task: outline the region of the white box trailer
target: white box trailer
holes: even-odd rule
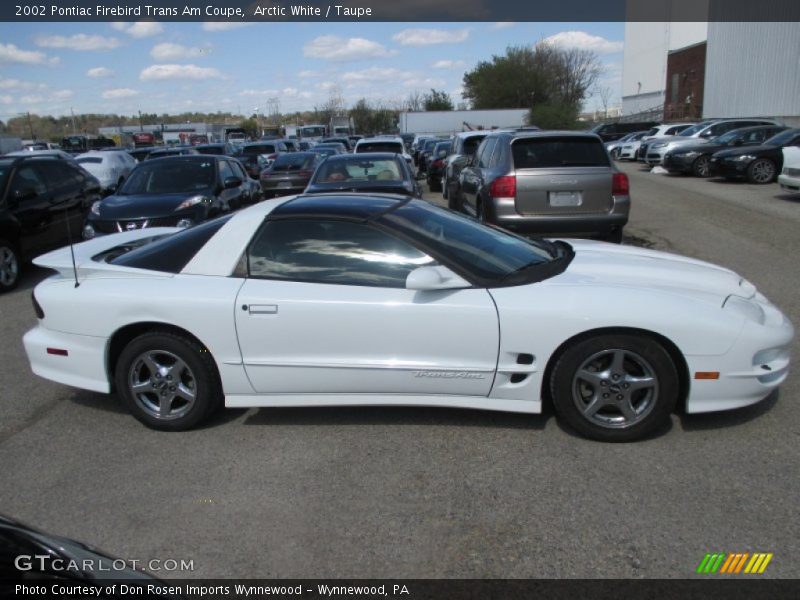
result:
[[[9,136],[4,135],[0,137],[0,155],[1,155],[22,150],[23,145],[22,141],[19,137]]]
[[[526,125],[528,109],[495,109],[491,110],[435,111],[413,112],[406,112],[400,113],[399,129],[401,133],[441,135],[450,135],[458,132],[481,129],[488,130],[495,128],[514,128]]]

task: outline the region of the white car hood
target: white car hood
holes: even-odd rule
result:
[[[730,294],[748,298],[756,294],[756,287],[731,270],[698,260],[649,249],[584,240],[566,240],[575,250],[575,257],[564,274],[550,280],[554,283],[562,283],[615,286],[657,289],[661,291],[709,301],[720,306]]]

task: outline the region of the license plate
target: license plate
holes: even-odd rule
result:
[[[549,192],[549,205],[555,207],[563,207],[580,206],[582,201],[580,192],[572,191],[558,191],[556,192]]]
[[[279,188],[288,188],[292,187],[292,186],[291,182],[287,181],[282,181],[278,183],[276,187]]]

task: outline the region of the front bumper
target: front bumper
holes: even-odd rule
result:
[[[612,210],[602,213],[550,214],[524,215],[517,212],[514,198],[495,198],[487,207],[487,221],[495,224],[514,232],[527,234],[563,236],[565,234],[580,236],[606,236],[621,230],[628,222],[630,207],[630,196],[616,196],[614,200]]]
[[[728,352],[721,356],[686,356],[690,378],[690,391],[686,406],[687,413],[701,413],[739,408],[757,403],[767,397],[786,380],[789,370],[791,347],[794,336],[793,326],[781,311],[765,300],[758,302],[767,314],[764,325],[750,320],[746,322],[737,340]],[[694,379],[694,373],[719,371],[720,375],[718,380]]]
[[[721,159],[712,156],[709,163],[709,174],[712,176],[719,176],[729,178],[741,178],[746,176],[747,168],[752,161],[746,160],[739,161],[726,158]]]
[[[700,155],[691,155],[666,153],[663,158],[662,164],[664,168],[671,172],[675,172],[688,173],[692,172],[692,166],[695,159]]]
[[[644,160],[647,165],[654,166],[661,165],[663,161],[664,156],[667,151],[666,147],[659,148],[655,148],[648,147]]]
[[[39,325],[25,333],[23,343],[32,371],[39,376],[62,384],[103,393],[110,393],[111,387],[105,362],[107,339],[96,337],[71,334],[50,330]],[[48,348],[68,351],[66,356],[48,353]]]

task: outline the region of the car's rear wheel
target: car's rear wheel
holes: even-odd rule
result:
[[[757,159],[748,166],[747,173],[747,178],[749,182],[757,184],[766,184],[772,182],[775,178],[777,171],[775,163],[771,160],[767,159]]]
[[[183,431],[196,426],[223,404],[221,386],[215,363],[208,351],[192,339],[168,331],[157,331],[138,336],[125,347],[118,359],[115,376],[116,387],[134,417],[151,428],[168,431]]]
[[[695,176],[704,178],[709,177],[710,173],[710,157],[706,155],[702,155],[695,160],[692,166],[692,170]]]
[[[14,245],[4,239],[0,239],[0,292],[5,292],[14,289],[18,284],[21,268],[21,263],[19,255]]]
[[[601,335],[581,341],[564,352],[559,358],[552,371],[550,387],[556,413],[560,419],[581,434],[596,441],[625,442],[639,440],[654,433],[668,422],[677,401],[679,386],[677,370],[667,351],[657,341],[643,335],[620,334],[616,335]]]

